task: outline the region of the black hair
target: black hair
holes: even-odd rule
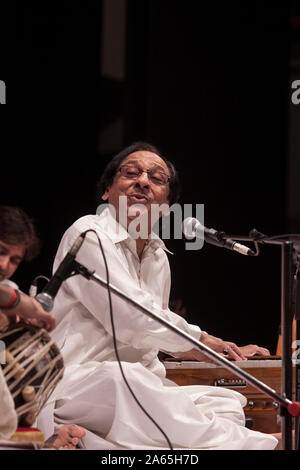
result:
[[[20,245],[24,246],[26,250],[24,259],[28,261],[36,258],[40,251],[41,243],[36,233],[34,223],[32,218],[20,208],[11,206],[0,205],[0,240],[8,244],[15,245]]]
[[[172,162],[166,159],[156,147],[146,142],[138,141],[128,146],[122,150],[116,155],[112,159],[107,165],[101,175],[99,180],[97,184],[97,193],[101,197],[105,192],[112,184],[117,171],[119,168],[122,161],[129,155],[135,152],[140,151],[148,151],[154,153],[160,157],[166,164],[168,168],[170,173],[169,190],[169,204],[171,205],[174,203],[178,202],[179,198],[180,191],[179,180],[177,172]]]

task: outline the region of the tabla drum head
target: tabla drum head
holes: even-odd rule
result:
[[[14,323],[4,332],[0,332],[0,340],[4,342],[5,346],[5,361],[1,366],[7,385],[15,403],[15,407],[19,422],[19,426],[31,425],[49,397],[58,382],[62,377],[64,369],[63,359],[59,350],[54,341],[45,330],[34,326],[23,323]]]

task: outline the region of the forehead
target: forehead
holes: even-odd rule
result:
[[[123,165],[130,162],[140,164],[143,168],[147,168],[147,169],[155,167],[158,168],[158,167],[162,170],[168,174],[169,174],[169,170],[167,165],[163,159],[156,154],[148,151],[144,151],[140,150],[142,151],[137,151],[129,155],[123,160],[121,164]]]
[[[7,254],[12,257],[16,257],[23,258],[25,255],[26,249],[24,245],[20,244],[9,244],[1,240],[0,241],[0,250],[4,251]]]

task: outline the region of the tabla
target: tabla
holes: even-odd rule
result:
[[[1,365],[6,382],[15,404],[15,408],[18,418],[18,426],[31,426],[58,382],[62,377],[64,369],[63,359],[59,350],[54,341],[45,330],[34,326],[22,323],[17,323],[12,325],[4,332],[0,332],[0,340],[5,343],[5,363]]]

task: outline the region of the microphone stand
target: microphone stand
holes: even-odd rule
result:
[[[298,300],[296,319],[296,337],[299,342],[295,343],[300,345],[299,337],[300,335],[300,300],[299,269],[299,262],[295,264],[294,259],[295,248],[294,247],[294,241],[300,241],[300,235],[286,235],[269,237],[260,233],[253,229],[250,233],[248,237],[244,237],[232,235],[227,236],[236,240],[255,242],[257,251],[256,256],[259,252],[257,243],[277,245],[281,245],[281,325],[282,347],[281,392],[282,396],[291,400],[293,393],[293,382],[292,378],[293,374],[292,347],[292,337],[293,307],[296,302],[295,295]],[[287,413],[286,408],[281,406],[280,410],[281,420],[282,442],[284,450],[292,450],[292,434],[293,420],[291,414]],[[296,362],[296,368],[295,401],[300,400],[300,363],[299,358]],[[295,419],[295,450],[300,450],[300,421],[299,416]],[[296,249],[297,259],[300,256]]]
[[[277,402],[278,402],[282,409],[286,410],[286,415],[290,417],[300,415],[300,403],[293,402],[284,395],[280,395],[274,390],[244,370],[240,368],[234,363],[225,358],[187,333],[186,333],[176,326],[161,317],[130,297],[125,293],[102,278],[93,271],[74,260],[73,263],[72,276],[78,274],[107,288],[109,287],[112,292],[124,299],[152,318],[190,342],[194,346],[198,347],[205,355],[220,365],[228,369],[270,397]]]
[[[296,342],[295,346],[297,352],[297,349],[300,345],[300,249],[296,253],[296,269],[294,279],[294,299],[295,303],[294,305],[296,329]],[[296,351],[296,360],[295,397],[295,401],[300,401],[300,361],[298,357]],[[298,418],[295,424],[295,449],[300,450],[300,419]]]

